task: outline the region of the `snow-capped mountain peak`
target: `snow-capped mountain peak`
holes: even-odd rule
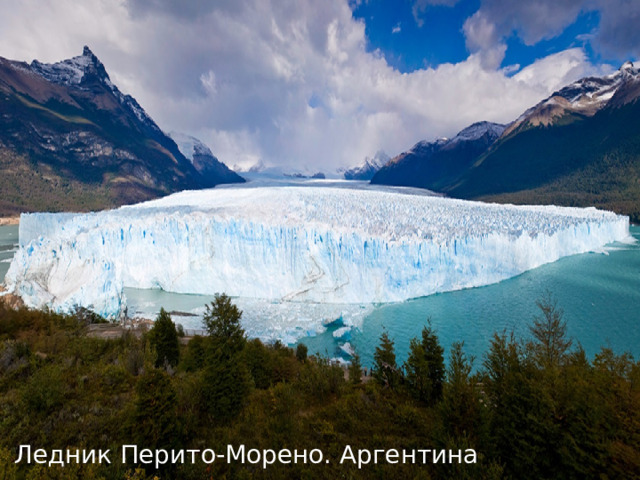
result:
[[[87,84],[96,80],[110,91],[116,98],[119,103],[147,127],[158,134],[163,134],[161,130],[151,118],[132,96],[123,94],[110,79],[103,64],[88,46],[84,46],[82,55],[51,64],[42,63],[34,59],[30,66],[31,72],[38,74],[50,82],[55,84],[74,87],[83,90],[89,90]]]
[[[342,169],[338,170],[338,173],[342,173],[345,179],[350,180],[370,180],[380,168],[381,168],[391,159],[384,151],[380,150],[372,157],[366,157],[362,163],[349,169]]]
[[[465,128],[456,134],[453,138],[441,137],[433,141],[422,140],[414,145],[414,147],[409,151],[415,153],[419,152],[440,150],[441,149],[451,147],[459,142],[469,142],[481,139],[485,135],[491,138],[491,142],[496,139],[502,134],[506,127],[505,125],[484,121],[479,121]]]
[[[505,125],[485,121],[481,121],[473,124],[460,131],[454,138],[446,142],[450,144],[460,141],[473,141],[478,139],[487,134],[496,138],[498,138],[503,132],[505,128]]]
[[[569,101],[573,105],[577,107],[585,107],[592,103],[603,104],[613,97],[618,88],[629,79],[634,78],[640,73],[639,69],[635,68],[633,62],[627,61],[614,73],[601,77],[587,77],[576,81],[553,94],[552,97],[557,96],[561,97]]]
[[[168,134],[176,144],[182,155],[188,159],[196,170],[200,173],[205,180],[210,179],[222,179],[231,182],[243,181],[244,180],[233,172],[215,156],[207,145],[195,137],[177,132],[171,132]],[[214,186],[213,181],[209,185]]]
[[[53,83],[67,86],[72,85],[80,85],[87,75],[92,73],[96,74],[102,79],[107,81],[112,86],[109,77],[102,63],[93,53],[88,46],[84,46],[82,55],[51,64],[42,63],[37,60],[33,60],[31,64],[31,70]]]
[[[509,134],[523,124],[529,124],[533,126],[553,124],[554,120],[568,113],[575,113],[585,116],[591,116],[611,104],[610,102],[618,92],[628,85],[640,81],[640,69],[634,66],[632,62],[626,61],[616,72],[600,77],[586,77],[578,80],[564,87],[536,105],[527,110],[509,126],[506,133]]]
[[[619,70],[622,71],[629,71],[634,70],[634,66],[633,62],[629,61],[626,61],[620,68]]]
[[[210,149],[210,148],[201,141],[195,137],[178,132],[173,131],[168,134],[176,143],[182,154],[193,163],[194,157],[198,155],[215,157]]]
[[[384,151],[380,150],[375,153],[374,157],[366,157],[364,163],[363,161],[363,166],[369,165],[377,168],[381,167],[389,161],[390,158]]]

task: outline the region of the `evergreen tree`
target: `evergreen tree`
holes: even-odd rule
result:
[[[433,404],[441,398],[445,371],[443,354],[444,350],[440,345],[437,337],[431,326],[430,322],[422,329],[422,341],[420,342],[415,338],[410,341],[410,353],[405,365],[406,376],[412,393],[416,398],[428,404]]]
[[[573,406],[569,406],[568,401],[576,390],[576,385],[567,386],[568,365],[570,361],[569,351],[572,341],[566,337],[566,322],[563,318],[563,311],[557,306],[557,302],[548,291],[536,303],[542,314],[534,318],[530,331],[536,340],[528,345],[530,355],[535,365],[535,375],[528,375],[527,379],[531,386],[532,393],[536,398],[534,414],[529,413],[528,431],[537,433],[537,439],[542,437],[543,441],[528,442],[533,448],[538,450],[543,461],[538,461],[536,466],[540,473],[540,477],[549,477],[556,467],[576,460],[573,465],[586,465],[585,459],[588,455],[582,453],[572,459],[575,442],[563,440],[567,431],[572,429],[572,419],[575,413]]]
[[[209,334],[209,350],[203,374],[203,392],[208,411],[215,419],[221,422],[227,422],[236,416],[242,408],[248,396],[251,386],[251,378],[246,364],[241,355],[247,343],[244,329],[239,325],[242,313],[226,294],[216,294],[211,306],[207,305],[203,321],[205,327]]]
[[[349,379],[352,384],[360,384],[362,375],[362,367],[359,355],[354,353],[350,364],[348,370],[349,375]]]
[[[388,334],[385,330],[380,337],[381,344],[375,348],[374,359],[373,377],[381,384],[393,388],[397,385],[400,375],[396,362],[396,358],[394,346],[394,342],[389,338]]]
[[[204,369],[202,376],[203,384],[202,388],[204,407],[215,420],[222,423],[230,421],[241,411],[248,397],[251,387],[251,378],[246,365],[238,353],[230,358],[220,354],[222,350],[218,349]]]
[[[433,330],[429,321],[427,326],[422,330],[422,345],[425,351],[426,357],[428,364],[428,374],[431,384],[431,401],[434,402],[439,400],[442,396],[445,373],[444,356],[444,350],[440,344],[437,336]]]
[[[544,444],[550,440],[545,433],[539,420],[542,407],[542,397],[536,389],[538,375],[532,362],[524,355],[522,347],[515,339],[513,335],[509,336],[494,334],[484,363],[485,371],[483,386],[489,406],[491,404],[489,424],[493,455],[505,465],[506,472],[515,478],[523,478],[530,475],[536,478],[543,478],[539,468],[546,461]]]
[[[241,351],[244,347],[246,343],[245,331],[240,324],[242,313],[231,301],[230,297],[224,294],[216,294],[210,306],[206,304],[206,311],[203,317],[203,324],[208,333],[214,349],[222,349],[224,355],[230,357]]]
[[[447,431],[453,434],[454,439],[469,438],[476,441],[480,433],[482,418],[480,398],[476,389],[476,382],[471,373],[472,369],[473,357],[469,359],[463,351],[464,342],[454,342],[450,354],[449,367],[447,371],[447,382],[443,391],[443,400],[441,404],[442,420]]]
[[[243,362],[245,363],[252,378],[254,386],[259,389],[268,389],[274,382],[272,376],[272,356],[268,348],[258,339],[253,339],[248,341],[243,351]]]
[[[165,363],[174,367],[178,364],[179,358],[179,344],[178,335],[175,326],[169,315],[162,307],[152,329],[149,333],[150,342],[155,349],[156,353],[155,367],[163,367]]]
[[[150,368],[140,377],[136,385],[136,393],[131,428],[133,432],[135,443],[146,448],[165,448],[174,446],[179,443],[177,422],[176,399],[176,393],[167,374],[158,369]]]
[[[299,343],[296,348],[296,350],[295,354],[298,361],[303,362],[307,359],[308,352],[308,348],[305,344],[301,343]]]
[[[568,351],[572,344],[572,340],[566,337],[566,322],[563,318],[563,310],[557,306],[557,300],[553,299],[550,293],[546,292],[542,299],[535,302],[541,311],[542,315],[534,318],[534,322],[531,327],[531,331],[537,342],[532,345],[535,357],[539,365],[548,368],[554,368],[559,366],[565,358]]]
[[[182,362],[183,367],[187,371],[197,371],[203,368],[205,364],[205,356],[206,358],[205,348],[207,341],[203,336],[196,335],[189,341],[186,352]]]

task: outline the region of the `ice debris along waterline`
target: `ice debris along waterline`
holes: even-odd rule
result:
[[[364,304],[395,301],[497,282],[568,255],[591,251],[629,236],[629,218],[591,208],[585,209],[538,206],[497,205],[394,192],[324,187],[262,187],[181,192],[161,199],[104,212],[84,214],[23,214],[20,223],[20,244],[6,277],[6,285],[30,306],[65,311],[81,305],[107,317],[117,316],[126,306],[123,287],[164,289],[171,292],[209,294],[222,291],[232,296],[275,300],[281,302],[311,302],[335,304]]]

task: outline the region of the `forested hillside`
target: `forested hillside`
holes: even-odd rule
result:
[[[207,309],[205,324],[209,337],[181,338],[167,313],[162,311],[152,330],[140,336],[129,333],[112,340],[89,337],[86,333],[99,318],[82,311],[68,317],[46,312],[0,308],[0,478],[122,479],[127,478],[195,479],[212,478],[441,478],[445,479],[640,478],[640,364],[627,354],[618,355],[605,348],[591,360],[566,337],[561,310],[548,298],[539,302],[540,314],[531,324],[533,342],[522,342],[503,332],[495,334],[486,356],[474,360],[465,356],[463,343],[447,346],[446,356],[435,331],[428,325],[411,343],[409,358],[403,363],[396,359],[393,340],[385,332],[376,351],[374,368],[364,376],[356,358],[347,370],[319,356],[308,356],[303,344],[293,350],[279,343],[268,345],[246,338],[239,322],[241,314],[226,296],[219,296]],[[322,463],[264,464],[217,459],[208,465],[198,456],[194,464],[189,460],[179,464],[123,463],[120,452],[126,443],[149,449],[209,449],[225,454],[227,447],[266,450],[321,450]],[[19,445],[31,445],[34,449],[110,449],[112,464],[56,465],[16,463]],[[371,461],[358,465],[344,454],[348,445],[357,456],[360,450],[440,451],[477,451],[477,463],[437,461],[418,453],[415,462]]]

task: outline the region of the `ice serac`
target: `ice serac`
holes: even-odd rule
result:
[[[496,282],[567,255],[599,249],[605,244],[629,237],[629,218],[598,210],[554,207],[497,205],[396,192],[323,187],[261,187],[182,192],[157,200],[115,210],[89,214],[23,214],[20,224],[20,245],[6,277],[7,286],[31,306],[70,310],[76,305],[92,308],[104,316],[117,316],[125,306],[123,287],[156,288],[182,293],[225,293],[234,296],[297,302],[344,303],[371,303],[395,301]]]

